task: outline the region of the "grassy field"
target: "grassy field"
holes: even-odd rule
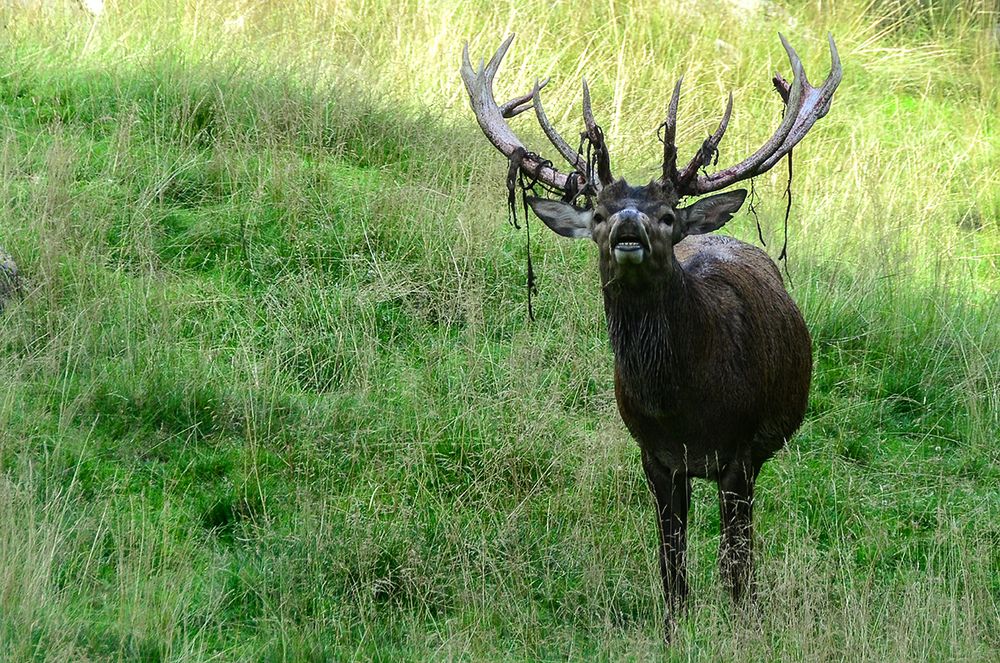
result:
[[[1000,657],[1000,38],[991,1],[786,3],[681,2],[673,11],[654,1],[462,3],[431,1],[212,2],[114,1],[97,21],[70,2],[8,3],[0,11],[0,244],[16,257],[27,286],[0,319],[0,661],[104,661],[537,660],[570,659],[985,661]],[[788,73],[776,31],[795,43],[814,83],[828,71],[825,32],[834,32],[844,63],[844,79],[830,112],[795,152],[794,202],[789,231],[791,289],[814,335],[815,371],[807,420],[788,448],[765,467],[757,488],[760,614],[733,614],[715,573],[718,519],[714,485],[696,484],[690,538],[691,610],[672,649],[662,647],[653,508],[633,442],[618,419],[593,246],[533,229],[531,249],[540,281],[533,323],[526,318],[524,235],[506,224],[503,159],[489,147],[471,116],[458,73],[462,40],[487,57],[509,31],[519,32],[499,80],[500,96],[526,92],[536,77],[551,76],[546,108],[567,136],[578,130],[580,76],[586,73],[618,172],[642,182],[659,168],[656,134],[675,77],[685,74],[679,131],[682,155],[690,155],[716,122],[730,88],[736,105],[719,164],[735,163],[768,137],[782,108],[768,81],[774,68]],[[766,249],[776,256],[782,243],[784,167],[754,182]],[[754,219],[742,212],[725,231],[757,243]],[[527,114],[514,122],[532,146],[545,146]]]

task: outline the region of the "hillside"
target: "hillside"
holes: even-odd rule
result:
[[[499,79],[500,95],[519,94],[547,75],[546,108],[566,136],[579,130],[580,77],[586,74],[617,168],[636,183],[657,174],[660,145],[655,135],[676,76],[685,75],[678,134],[682,156],[693,152],[717,121],[730,89],[736,105],[719,164],[733,164],[767,139],[781,114],[769,77],[788,68],[776,32],[789,36],[815,83],[829,71],[826,32],[836,35],[845,75],[830,112],[796,150],[787,262],[790,289],[813,334],[815,372],[806,424],[757,482],[757,561],[762,594],[759,614],[732,614],[715,569],[719,522],[714,485],[696,483],[690,535],[691,612],[671,653],[678,660],[989,660],[1000,648],[1000,48],[994,2],[686,2],[674,13],[655,3],[441,2],[187,3],[113,3],[96,19],[72,3],[25,3],[0,10],[5,47],[0,50],[0,243],[17,261],[25,288],[0,316],[0,647],[7,660],[437,660],[648,659],[662,655],[655,518],[636,448],[617,415],[594,249],[532,227],[531,250],[540,285],[528,320],[525,287],[526,236],[506,223],[505,161],[491,149],[473,120],[457,71],[464,39],[477,56],[489,56],[506,34],[518,32]],[[775,258],[783,242],[786,168],[780,166],[754,182],[762,238]],[[755,218],[742,211],[724,231],[760,245]],[[514,121],[538,149],[547,145],[527,114]]]

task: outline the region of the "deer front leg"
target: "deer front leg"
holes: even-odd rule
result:
[[[686,547],[686,529],[691,490],[690,479],[685,473],[671,470],[643,451],[642,457],[644,470],[656,504],[659,535],[659,559],[665,606],[664,622],[665,639],[669,640],[676,613],[686,609],[687,585],[685,561]]]
[[[753,491],[756,478],[760,468],[748,462],[735,461],[725,466],[719,477],[719,493],[721,524],[721,537],[719,557],[720,572],[735,601],[740,602],[746,595],[753,599],[752,522]]]

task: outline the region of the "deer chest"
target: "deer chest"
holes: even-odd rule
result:
[[[692,476],[711,477],[716,475],[718,467],[746,452],[746,447],[753,435],[753,428],[744,412],[716,408],[700,396],[658,392],[645,399],[635,392],[616,374],[616,398],[620,415],[626,427],[642,449],[656,458],[667,467],[680,471]]]

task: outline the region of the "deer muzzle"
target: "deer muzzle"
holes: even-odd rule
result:
[[[617,264],[638,264],[644,261],[650,250],[650,242],[646,228],[647,216],[633,208],[627,208],[620,211],[611,217],[612,230],[610,234],[612,254]]]

